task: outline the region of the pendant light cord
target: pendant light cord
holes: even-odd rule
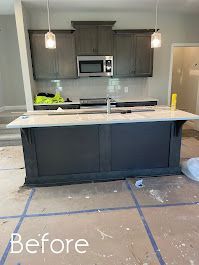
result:
[[[159,0],[157,0],[156,3],[156,19],[155,28],[155,32],[157,32],[158,28],[158,10],[159,4]]]
[[[49,0],[47,0],[47,7],[48,21],[48,25],[49,33],[51,31],[50,22],[50,13],[49,4]]]

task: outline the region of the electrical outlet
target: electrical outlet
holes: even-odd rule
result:
[[[127,93],[128,93],[128,87],[124,87],[124,92]]]

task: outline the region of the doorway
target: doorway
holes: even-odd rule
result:
[[[172,93],[177,93],[177,108],[186,111],[190,112],[194,114],[199,114],[199,44],[191,45],[175,44],[172,46],[171,59],[170,78],[169,101]],[[194,122],[189,122],[188,124],[191,128],[199,131],[199,122],[198,121]]]

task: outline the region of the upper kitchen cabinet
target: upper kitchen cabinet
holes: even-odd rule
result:
[[[114,35],[114,75],[117,76],[124,77],[133,76],[134,74],[135,69],[134,65],[135,61],[134,56],[134,40],[131,34],[122,33],[118,33]]]
[[[123,77],[148,77],[152,76],[153,72],[153,49],[151,49],[151,38],[152,30],[119,30],[115,31],[114,38],[114,76]]]
[[[76,38],[76,49],[77,55],[93,55],[97,54],[97,27],[95,26],[80,26],[82,27],[77,27],[75,34]]]
[[[135,34],[134,37],[135,57],[135,76],[150,77],[153,75],[153,50],[151,47],[151,34],[149,33],[142,33],[140,34]]]
[[[44,34],[46,33],[36,32],[30,31],[29,33],[31,50],[32,62],[34,79],[48,79],[50,78],[55,79],[56,77],[56,55],[55,50],[51,49],[46,49],[45,47]]]
[[[96,21],[98,22],[92,21],[72,21],[72,25],[76,30],[75,34],[76,36],[76,49],[77,55],[112,55],[113,53],[113,35],[112,26],[114,25],[115,21]]]
[[[45,46],[44,35],[46,31],[38,31],[30,30],[29,33],[31,50],[32,60],[34,79],[39,80],[44,79],[60,79],[73,78],[77,77],[76,68],[75,47],[75,43],[74,34],[71,33],[71,31],[53,31],[56,36],[56,49],[46,49]]]
[[[57,33],[56,36],[57,46],[56,50],[57,68],[57,78],[60,79],[69,78],[73,78],[77,77],[76,54],[75,56],[75,39],[74,34],[69,33]]]
[[[113,35],[112,26],[98,26],[98,45],[97,49],[98,55],[113,55]]]

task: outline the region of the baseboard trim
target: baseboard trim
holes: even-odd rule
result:
[[[14,106],[4,106],[0,107],[0,112],[8,110],[22,110],[26,109],[26,105],[18,105]]]

